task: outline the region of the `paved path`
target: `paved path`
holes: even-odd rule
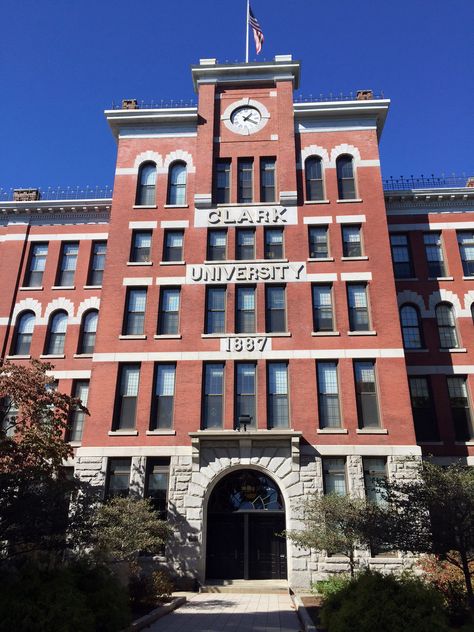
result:
[[[291,601],[288,595],[268,594],[231,594],[203,593],[195,596],[184,605],[175,611],[164,617],[148,628],[145,632],[298,632],[302,629],[297,616],[291,605]]]

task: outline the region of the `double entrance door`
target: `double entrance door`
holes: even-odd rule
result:
[[[208,515],[207,542],[207,554],[206,575],[208,579],[287,579],[286,539],[279,535],[285,528],[285,518],[283,512],[262,512],[254,511],[246,513],[242,512]]]

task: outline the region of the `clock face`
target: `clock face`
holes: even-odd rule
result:
[[[249,134],[259,130],[262,117],[260,112],[257,108],[250,106],[242,106],[234,110],[231,115],[231,123],[237,131]]]

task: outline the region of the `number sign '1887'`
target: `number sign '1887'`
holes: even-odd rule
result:
[[[247,353],[256,352],[262,352],[268,348],[268,337],[236,337],[234,338],[225,338],[225,351],[230,352],[249,352]]]

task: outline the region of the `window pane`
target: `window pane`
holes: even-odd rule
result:
[[[15,355],[29,355],[35,322],[35,314],[31,312],[27,312],[20,315],[17,325],[16,338],[13,353]]]
[[[276,162],[274,158],[262,158],[260,162],[261,194],[261,202],[275,202],[275,170]]]
[[[158,365],[156,372],[155,397],[154,400],[154,410],[152,424],[152,428],[171,428],[173,420],[173,410],[175,386],[175,373],[176,369],[175,365]]]
[[[124,334],[127,335],[142,335],[144,332],[145,314],[147,289],[133,289],[128,291],[127,312],[125,321]]]
[[[306,160],[305,165],[306,189],[306,199],[310,201],[324,200],[324,196],[322,174],[322,160],[318,157],[311,157]]]
[[[159,518],[166,520],[167,516],[168,487],[169,471],[169,460],[163,459],[152,459],[147,459],[146,476],[145,497],[150,499]]]
[[[355,199],[356,196],[355,191],[355,184],[353,170],[353,160],[351,156],[342,156],[337,158],[336,165],[338,185],[338,193],[339,199]]]
[[[266,328],[267,332],[286,332],[285,288],[281,286],[266,286]]]
[[[431,232],[424,234],[425,251],[427,260],[429,277],[439,277],[446,276],[446,271],[444,261],[441,237],[441,233],[435,233]]]
[[[173,205],[184,205],[186,202],[186,181],[187,171],[186,164],[179,162],[171,166],[169,178],[169,187],[168,204]]]
[[[359,425],[360,428],[371,427],[379,427],[379,419],[375,375],[375,366],[373,361],[356,361],[354,363],[356,386],[357,405]]]
[[[138,393],[140,369],[140,365],[130,364],[130,365],[121,365],[118,400],[117,406],[116,425],[117,429],[128,428],[135,428],[136,405]]]
[[[183,261],[183,245],[184,235],[183,231],[167,231],[165,234],[165,244],[164,261]]]
[[[255,309],[255,288],[251,287],[237,287],[237,298],[236,329],[236,333],[255,333],[256,328]]]
[[[309,257],[319,259],[329,257],[327,226],[309,227],[309,242],[310,248]]]
[[[313,306],[314,328],[314,332],[327,331],[332,331],[334,328],[333,321],[332,290],[331,286],[314,285],[313,288]]]
[[[367,499],[379,505],[384,503],[382,482],[387,477],[386,468],[386,459],[382,457],[381,458],[371,457],[363,457],[364,479],[366,495]]]
[[[264,255],[266,259],[279,259],[283,258],[283,229],[279,228],[265,229],[265,251]]]
[[[93,242],[92,257],[88,281],[89,285],[102,285],[103,275],[105,267],[106,246],[106,242]]]
[[[287,372],[288,368],[286,363],[268,363],[268,423],[270,428],[279,427],[289,427],[289,422],[288,385],[288,379]]]
[[[207,287],[206,292],[207,296],[206,301],[207,306],[206,319],[206,333],[225,333],[225,318],[226,296],[226,288]]]
[[[224,368],[224,364],[205,364],[204,387],[203,418],[203,428],[221,427],[223,423],[223,388]]]
[[[459,247],[463,268],[463,272],[465,276],[474,276],[474,232],[460,232],[458,235],[458,241]]]
[[[357,257],[362,255],[361,238],[361,227],[357,225],[352,225],[350,226],[343,226],[342,230],[343,232],[343,256],[348,257]]]
[[[253,161],[249,159],[238,159],[238,203],[251,203],[253,200]]]
[[[249,423],[254,427],[256,420],[256,365],[252,363],[244,364],[237,363],[236,368],[236,382],[235,407],[236,423],[238,423],[240,415],[250,415],[251,418]]]
[[[62,249],[60,269],[57,284],[61,286],[69,286],[74,284],[74,276],[76,268],[79,245],[78,243],[64,243]]]
[[[236,235],[237,241],[237,245],[236,260],[251,260],[255,258],[255,233],[254,229],[238,229]]]
[[[128,496],[130,480],[131,460],[130,458],[122,459],[118,458],[109,459],[107,489],[106,497],[109,498],[116,496]]]
[[[226,260],[227,230],[208,230],[208,238],[207,259],[211,261]]]
[[[179,328],[179,315],[180,293],[180,288],[171,288],[169,289],[162,289],[161,300],[160,320],[159,325],[159,333],[165,335],[173,335],[178,334]]]
[[[447,377],[447,382],[451,411],[455,433],[455,437],[457,441],[470,441],[473,437],[473,432],[472,419],[466,381],[466,377]]]
[[[69,432],[69,441],[78,442],[82,440],[83,430],[86,414],[81,409],[76,407],[71,414]],[[73,393],[74,397],[79,398],[83,406],[87,407],[89,388],[89,381],[75,381]]]
[[[364,331],[369,330],[369,317],[368,312],[366,286],[364,285],[355,285],[351,284],[347,286],[348,296],[350,327],[351,331]]]
[[[405,349],[420,349],[422,346],[419,316],[415,307],[407,305],[409,306],[401,306],[400,313],[402,328],[403,341]]]
[[[452,305],[447,304],[439,304],[436,308],[436,317],[441,348],[458,348],[458,340],[454,313]]]
[[[323,458],[323,470],[324,492],[326,494],[331,494],[346,495],[345,469],[345,458]]]
[[[45,268],[48,249],[48,244],[33,244],[31,250],[29,269],[25,285],[31,287],[40,287],[42,282],[43,275]]]
[[[136,203],[138,205],[154,205],[155,203],[156,170],[156,165],[152,163],[148,163],[141,166],[139,174]]]
[[[410,255],[408,240],[408,236],[398,234],[396,235],[391,235],[390,238],[392,256],[395,278],[412,278],[414,275]]]
[[[215,174],[216,203],[230,203],[230,160],[226,159],[217,161],[216,165]]]
[[[412,409],[414,420],[416,437],[418,441],[439,440],[439,433],[437,423],[436,414],[427,377],[409,377],[409,383]]]
[[[318,362],[317,368],[318,372],[318,390],[319,410],[320,428],[331,427],[340,427],[341,423],[339,401],[339,396],[337,370],[337,364],[334,362]]]

